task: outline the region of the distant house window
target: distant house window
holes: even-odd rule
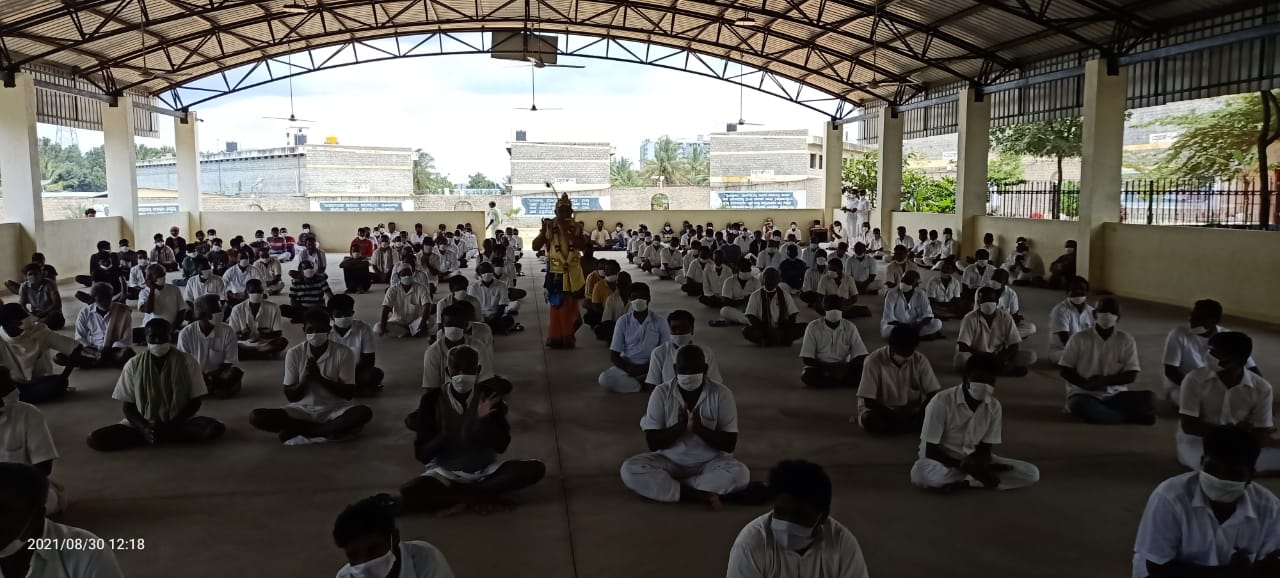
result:
[[[651,196],[651,210],[670,210],[670,202],[668,196],[662,193]]]
[[[818,169],[822,169],[823,167],[823,156],[819,155],[818,158]]]
[[[818,168],[818,155],[810,152],[809,157],[809,165],[810,169]]]
[[[470,202],[466,201],[457,201],[453,206],[453,211],[470,211],[474,209]]]

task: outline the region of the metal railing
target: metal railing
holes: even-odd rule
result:
[[[1212,182],[1181,180],[1130,180],[1123,183],[1121,195],[1121,223],[1174,226],[1201,226],[1250,227],[1259,224],[1262,197],[1260,190],[1234,182]],[[1276,199],[1273,191],[1273,205]]]
[[[1074,220],[1078,219],[1079,193],[1079,183],[1075,181],[1064,181],[1059,195],[1057,181],[1025,181],[1023,182],[991,185],[988,189],[986,215],[992,216],[1016,218]]]

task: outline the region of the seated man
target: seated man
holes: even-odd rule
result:
[[[65,326],[66,320],[62,311],[62,302],[56,283],[45,278],[43,265],[36,263],[31,263],[24,267],[25,280],[18,291],[19,303],[32,317],[52,330],[57,331]]]
[[[493,263],[480,263],[476,269],[478,279],[470,284],[468,292],[479,301],[481,305],[480,312],[483,322],[489,325],[495,334],[505,334],[511,331],[520,331],[524,328],[515,321],[510,310],[511,301],[509,295],[507,284],[495,278]]]
[[[601,278],[586,294],[586,300],[584,304],[585,312],[583,316],[583,322],[593,328],[597,327],[602,321],[605,304],[613,293],[617,291],[618,280],[620,272],[620,264],[612,260],[600,260],[603,270]]]
[[[1067,387],[1067,408],[1070,413],[1088,423],[1099,424],[1134,424],[1153,425],[1157,422],[1154,410],[1155,394],[1149,391],[1128,391],[1128,385],[1136,381],[1140,368],[1135,341],[1131,335],[1116,328],[1120,315],[1119,301],[1112,297],[1103,297],[1097,304],[1094,327],[1071,336],[1058,363]]]
[[[88,368],[105,367],[118,368],[135,355],[130,345],[131,337],[132,309],[122,303],[113,300],[114,292],[112,288],[104,283],[97,283],[90,290],[92,302],[79,312],[75,326],[75,340],[82,346],[80,358],[84,363],[81,367]]]
[[[647,273],[651,273],[661,265],[659,246],[659,240],[655,237],[651,235],[646,235],[644,240],[641,245],[638,267],[643,271]]]
[[[353,242],[348,253],[338,265],[342,271],[347,294],[368,292],[372,283],[371,268],[369,257],[365,255],[361,244]]]
[[[56,269],[52,266],[47,264],[43,253],[36,252],[31,255],[31,261],[29,262],[40,266],[45,280],[52,282],[56,285],[57,279],[57,274]],[[12,294],[17,295],[21,292],[21,288],[28,278],[24,271],[23,277],[19,280],[6,280],[4,283],[5,288]]]
[[[483,513],[511,508],[504,495],[534,485],[545,476],[545,464],[536,460],[501,461],[498,456],[507,450],[511,441],[511,429],[506,417],[508,409],[506,398],[512,391],[512,383],[499,377],[480,380],[481,362],[479,352],[466,345],[458,345],[448,351],[448,386],[429,389],[423,393],[417,410],[410,418],[415,433],[414,456],[427,467],[424,473],[403,485],[400,491],[405,509],[410,512],[436,511],[448,516],[470,509]]]
[[[902,245],[898,245],[893,250],[892,259],[887,266],[886,271],[886,279],[884,285],[887,294],[891,294],[888,290],[896,287],[908,273],[915,272],[918,280],[919,276],[919,270],[914,263],[909,258],[909,249]]]
[[[228,314],[231,308],[247,299],[247,293],[244,285],[250,280],[258,280],[265,287],[260,270],[252,266],[251,261],[247,254],[241,253],[235,264],[230,267],[224,272],[222,277],[226,287],[225,299],[226,303],[226,310]]]
[[[154,246],[150,254],[150,261],[163,267],[166,272],[177,272],[179,269],[179,262],[177,257],[173,248],[166,244],[162,235],[158,233],[153,236]]]
[[[999,247],[994,244],[994,235],[988,232],[984,234],[981,249],[987,251],[988,258],[993,263],[997,264],[1001,263],[1000,256]],[[971,257],[968,262],[971,264],[975,261]]]
[[[748,523],[737,536],[730,553],[726,578],[795,577],[817,577],[864,578],[868,576],[865,558],[855,537],[847,528],[830,516],[833,483],[819,465],[801,460],[782,461],[770,472],[768,486],[774,495],[773,509]]]
[[[813,254],[813,265],[806,270],[805,276],[802,282],[799,295],[800,300],[816,310],[821,304],[821,297],[817,292],[818,284],[826,277],[828,261],[827,252],[822,249],[816,249]]]
[[[828,263],[826,276],[818,282],[816,293],[823,298],[824,311],[828,311],[832,308],[827,304],[826,297],[833,296],[838,298],[838,308],[843,314],[846,319],[853,319],[872,316],[870,310],[866,307],[857,304],[858,288],[852,278],[844,274],[843,270],[844,266],[843,262],[837,259]]]
[[[841,309],[842,300],[836,295],[826,295],[822,303],[823,317],[809,322],[804,331],[800,356],[804,365],[800,379],[805,386],[816,388],[843,387],[857,387],[862,374],[862,366],[868,352],[855,325],[845,317]]]
[[[872,255],[875,259],[883,261],[891,255],[886,253],[884,246],[884,242],[880,228],[874,228],[871,232],[863,237],[867,246],[868,254]],[[864,231],[867,227],[868,223],[863,223]]]
[[[744,311],[752,294],[760,288],[760,281],[753,272],[752,265],[748,259],[742,258],[737,263],[735,269],[735,275],[724,282],[720,292],[723,305],[720,309],[720,319],[709,321],[712,327],[722,327],[734,325],[749,325],[750,321]]]
[[[147,270],[150,264],[147,252],[143,251],[138,251],[135,255],[135,263],[129,270],[126,283],[127,287],[127,300],[137,300],[142,289],[147,284]]]
[[[596,221],[596,229],[592,230],[590,234],[590,240],[595,248],[601,250],[606,250],[613,246],[611,242],[613,238],[611,233],[604,228],[604,223],[601,219]]]
[[[621,271],[618,276],[616,288],[606,299],[602,308],[600,321],[592,330],[598,340],[607,342],[611,341],[617,320],[627,314],[629,306],[629,292],[632,281],[629,272]]]
[[[738,436],[736,403],[729,388],[706,377],[707,365],[701,347],[687,344],[678,350],[675,359],[675,378],[656,387],[650,396],[646,413],[640,423],[650,452],[628,458],[620,468],[623,484],[647,499],[667,503],[682,501],[703,501],[716,511],[722,508],[721,497],[746,488],[751,480],[747,466],[733,456]]]
[[[0,366],[0,446],[5,449],[0,454],[0,463],[17,463],[32,466],[48,480],[48,491],[45,503],[46,513],[52,515],[60,512],[65,504],[61,486],[50,479],[55,460],[59,458],[50,430],[42,413],[32,405],[18,400],[17,385],[11,378],[7,368]]]
[[[87,288],[97,283],[105,283],[112,287],[115,294],[120,294],[123,289],[122,281],[125,273],[121,268],[119,255],[111,251],[112,246],[109,241],[103,240],[98,242],[96,247],[97,251],[90,256],[89,261],[88,275],[78,275],[74,278],[79,284]],[[83,303],[92,304],[92,298],[87,291],[76,291],[76,298]]]
[[[50,482],[44,474],[35,467],[19,463],[1,463],[0,468],[0,504],[4,505],[5,518],[0,521],[0,530],[5,537],[13,536],[3,551],[6,555],[0,564],[5,576],[76,578],[123,578],[112,548],[96,548],[89,545],[108,543],[89,531],[51,521],[45,517],[55,513],[46,506]],[[144,544],[140,537],[135,543],[140,550]],[[80,547],[52,547],[56,545],[80,545]]]
[[[241,390],[244,371],[237,366],[239,359],[239,350],[236,332],[227,324],[214,321],[214,316],[220,308],[217,296],[205,295],[196,300],[194,311],[195,321],[179,332],[177,340],[178,350],[191,356],[196,360],[202,372],[206,389],[213,398],[225,399],[235,396]]]
[[[479,312],[481,308],[479,300],[468,292],[470,283],[463,275],[454,275],[448,279],[449,294],[435,303],[436,325],[440,326],[442,322],[441,318],[444,308],[457,303],[465,303],[469,305],[472,316],[468,321],[475,322],[482,322]]]
[[[908,271],[887,295],[882,315],[881,328],[882,337],[887,338],[895,326],[905,326],[914,329],[923,341],[942,338],[942,321],[937,319],[923,290],[918,289],[920,274],[916,271]]]
[[[1009,271],[1012,284],[1018,286],[1042,286],[1044,282],[1044,266],[1043,261],[1039,255],[1029,250],[1029,241],[1025,238],[1019,237],[1013,254],[1009,255],[1002,268]]]
[[[683,273],[683,284],[680,289],[687,295],[693,297],[704,296],[703,282],[706,277],[705,273],[707,269],[713,268],[713,253],[710,247],[699,247],[691,250],[689,254],[696,254],[697,257],[686,266]]]
[[[31,323],[27,313],[20,304],[13,303],[0,305],[0,331],[4,334],[0,341],[0,365],[9,369],[12,380],[17,383],[20,401],[35,405],[39,405],[61,397],[68,392],[68,379],[74,367],[86,365],[82,355],[83,347],[73,339],[52,331],[42,323]],[[53,367],[55,353],[66,357],[67,362],[60,373],[55,373]]]
[[[1064,254],[1060,256],[1051,263],[1049,267],[1049,277],[1047,281],[1049,288],[1061,290],[1065,288],[1068,281],[1076,276],[1076,254],[1077,244],[1075,240],[1069,240],[1065,242]]]
[[[963,286],[962,295],[966,304],[971,303],[978,289],[989,286],[998,267],[991,263],[988,251],[983,248],[975,252],[975,257],[970,265],[965,268],[961,277],[961,282]]]
[[[677,309],[666,317],[671,336],[669,341],[663,343],[654,349],[650,357],[648,370],[645,380],[646,388],[653,388],[661,384],[670,382],[675,376],[675,356],[679,348],[692,343],[695,326],[695,318],[689,311]],[[719,367],[712,350],[708,344],[699,344],[707,363],[707,377],[721,384],[722,379]]]
[[[291,280],[289,297],[291,302],[280,307],[281,313],[293,323],[301,323],[306,311],[312,308],[323,308],[327,302],[333,295],[328,282],[328,277],[317,269],[311,261],[299,260],[296,271]]]
[[[147,283],[139,293],[139,311],[144,314],[142,322],[144,326],[153,319],[160,318],[169,322],[171,332],[181,327],[186,318],[187,306],[181,289],[166,282],[166,270],[160,264],[152,263],[147,268]],[[133,342],[137,344],[146,342],[144,328],[135,328],[133,332]]]
[[[1029,366],[1035,363],[1037,357],[1033,351],[1019,349],[1022,340],[1018,333],[1016,324],[1009,313],[998,308],[995,290],[988,287],[979,290],[976,310],[969,313],[963,318],[957,341],[957,350],[954,361],[957,371],[963,371],[972,355],[978,353],[988,353],[996,356],[1001,376],[1023,377],[1027,375]]]
[[[494,256],[490,262],[493,267],[493,271],[496,281],[506,285],[507,312],[513,315],[518,315],[521,300],[527,296],[527,291],[517,287],[518,280],[515,268],[509,263],[503,255],[499,254]]]
[[[794,244],[787,244],[782,251],[784,257],[777,262],[780,278],[780,283],[786,291],[794,294],[801,292],[807,266],[799,257],[799,247]]]
[[[211,247],[206,256],[208,258],[216,276],[221,277],[231,263],[233,257],[228,251],[224,250],[223,240],[211,236],[210,246]]]
[[[1075,277],[1067,286],[1067,297],[1053,307],[1050,313],[1049,329],[1050,328],[1048,356],[1052,363],[1057,364],[1071,335],[1090,328],[1094,322],[1094,308],[1087,303],[1089,288],[1089,282],[1084,277]]]
[[[938,237],[937,229],[929,231],[927,240],[917,246],[918,255],[914,262],[920,267],[926,269],[931,269],[935,264],[941,260],[942,244]]]
[[[940,490],[945,493],[966,488],[984,488],[992,490],[1012,490],[1038,483],[1040,475],[1037,467],[1029,463],[997,456],[992,453],[992,446],[1002,443],[1002,406],[994,396],[1000,362],[992,354],[977,353],[970,357],[964,370],[962,384],[939,392],[931,399],[926,407],[918,460],[913,465],[910,475],[913,484],[922,488]]]
[[[616,320],[610,346],[610,360],[612,365],[599,375],[597,383],[607,391],[618,393],[633,393],[643,391],[644,381],[649,372],[649,363],[653,350],[671,339],[668,323],[661,315],[649,309],[650,288],[645,284],[636,282],[629,286],[629,311]]]
[[[326,274],[327,268],[327,256],[318,246],[317,242],[314,236],[308,237],[309,233],[304,232],[302,236],[305,240],[302,242],[303,248],[297,254],[297,258],[299,265],[303,262],[310,262],[317,272],[317,274]]]
[[[735,277],[736,272],[733,266],[727,261],[723,249],[715,249],[711,254],[712,263],[703,267],[701,274],[701,290],[697,295],[700,303],[708,307],[719,308],[724,306],[723,290],[725,282]]]
[[[877,277],[876,259],[868,253],[866,243],[858,242],[853,245],[853,255],[846,259],[846,271],[853,279],[861,294],[874,294],[878,292],[879,285],[876,281]]]
[[[276,409],[254,409],[249,420],[255,428],[276,434],[285,445],[300,445],[352,438],[373,418],[371,408],[350,402],[355,390],[356,354],[344,345],[328,340],[332,329],[328,313],[319,307],[307,311],[304,318],[305,341],[291,348],[286,352],[283,391],[289,405]]]
[[[675,275],[682,270],[682,264],[678,238],[673,237],[667,244],[662,245],[659,258],[660,261],[655,273],[659,279],[673,279]]]
[[[271,295],[279,295],[283,290],[285,286],[283,279],[282,265],[279,259],[271,255],[268,248],[262,247],[257,249],[257,259],[253,265],[258,271],[259,275],[264,283],[264,288],[267,293]]]
[[[858,414],[854,420],[868,433],[874,435],[888,435],[904,433],[917,433],[921,430],[926,404],[941,387],[928,359],[917,350],[920,340],[918,334],[909,327],[899,326],[893,329],[888,338],[888,345],[880,348],[868,355],[863,363],[861,380],[858,390]]]
[[[994,272],[993,277],[988,286],[995,290],[998,308],[1009,313],[1014,318],[1020,335],[1024,340],[1035,334],[1037,330],[1036,325],[1023,317],[1020,310],[1020,301],[1017,293],[1009,285],[1009,272],[1002,269]],[[975,301],[975,310],[977,303]]]
[[[1197,369],[1188,374],[1180,389],[1181,426],[1176,435],[1177,460],[1187,468],[1199,469],[1203,455],[1203,439],[1215,426],[1232,425],[1253,431],[1262,449],[1255,466],[1256,472],[1269,473],[1280,471],[1280,448],[1269,436],[1274,429],[1273,414],[1273,388],[1265,379],[1246,369],[1254,345],[1247,335],[1237,332],[1219,332],[1209,339],[1209,367]]]
[[[789,346],[802,335],[804,328],[795,323],[798,311],[790,294],[779,287],[779,275],[777,269],[768,268],[761,274],[762,286],[750,295],[745,313],[750,326],[743,328],[742,334],[745,339],[760,346]]]
[[[354,318],[355,312],[355,303],[353,298],[348,295],[336,295],[329,299],[328,310],[332,319],[332,329],[330,340],[345,346],[352,350],[358,357],[355,375],[356,396],[361,397],[371,396],[381,391],[384,372],[376,366],[376,350],[377,342],[371,327],[363,321]]]
[[[907,230],[905,226],[898,226],[896,229],[896,236],[891,241],[892,247],[892,252],[896,254],[897,247],[904,247],[907,251],[908,255],[916,249],[916,242],[911,236],[907,234]]]
[[[1177,326],[1167,334],[1162,360],[1164,365],[1164,397],[1176,406],[1180,399],[1179,388],[1184,378],[1194,370],[1207,366],[1209,358],[1209,340],[1218,333],[1229,331],[1220,325],[1223,313],[1222,305],[1214,300],[1207,299],[1195,301],[1187,324]],[[1255,373],[1260,373],[1251,357],[1246,364],[1246,368]]]
[[[262,359],[273,358],[288,346],[288,340],[283,337],[282,311],[280,307],[266,299],[261,281],[255,279],[246,282],[247,300],[233,308],[227,322],[237,335],[239,351],[238,356],[245,359]]]
[[[970,309],[963,298],[961,282],[955,278],[955,264],[950,261],[941,261],[940,266],[940,274],[928,282],[925,288],[925,292],[937,317],[943,320],[953,320],[963,318]]]
[[[1260,449],[1256,436],[1244,429],[1228,426],[1218,426],[1209,430],[1204,437],[1204,453],[1200,470],[1177,475],[1162,482],[1151,495],[1138,528],[1132,563],[1133,578],[1197,576],[1275,576],[1280,563],[1280,500],[1262,484],[1255,483],[1256,463]]]
[[[392,248],[390,238],[384,235],[380,237],[377,248],[375,249],[370,261],[372,269],[372,283],[383,284],[393,282],[389,275],[396,264],[400,254]],[[424,255],[426,250],[424,246]]]
[[[212,266],[204,256],[195,256],[192,261],[197,274],[187,279],[181,290],[188,317],[193,310],[195,302],[204,296],[209,295],[215,296],[220,300],[224,298],[227,292],[226,284],[222,277],[214,275]]]
[[[225,425],[216,419],[196,415],[201,407],[201,400],[207,393],[199,362],[191,356],[173,348],[172,325],[165,319],[155,318],[145,324],[147,351],[129,360],[124,367],[112,395],[113,399],[122,402],[126,422],[103,427],[91,433],[86,443],[93,449],[104,452],[117,451],[139,447],[171,444],[184,445],[210,442],[222,436],[226,430]]]
[[[467,303],[458,303],[445,307],[441,314],[441,327],[438,337],[424,352],[422,385],[423,389],[434,389],[443,387],[448,381],[448,354],[452,348],[463,345],[468,346],[478,352],[481,372],[479,380],[486,380],[494,376],[494,358],[492,332],[486,324],[469,321],[472,314]]]

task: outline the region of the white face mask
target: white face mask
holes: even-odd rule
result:
[[[385,578],[394,566],[395,560],[395,556],[393,550],[389,550],[386,554],[357,565],[344,567],[339,574],[341,578]],[[398,546],[393,545],[393,549]]]
[[[346,329],[351,327],[353,319],[352,317],[333,317],[333,325],[338,328],[342,329]]]
[[[319,347],[327,344],[329,340],[329,333],[309,333],[305,335],[305,340],[310,346]]]
[[[998,281],[992,280],[987,283],[988,287],[992,289],[999,290],[1003,288],[1004,284]]]
[[[403,286],[408,287],[414,282],[412,276],[401,276],[399,279],[399,283]]]
[[[1225,503],[1234,503],[1242,497],[1247,486],[1246,482],[1222,480],[1202,470],[1198,474],[1200,488],[1207,498],[1214,502]]]
[[[777,252],[777,248],[771,247],[770,247],[766,249],[766,253],[771,256],[776,254]]]
[[[473,390],[477,380],[477,375],[467,375],[455,375],[450,378],[450,383],[452,388],[459,393],[468,394]]]
[[[247,297],[249,303],[254,304],[260,304],[264,298],[264,294],[260,293],[250,293]]]
[[[212,279],[213,274],[211,270],[201,270],[200,273],[200,278],[205,281]]]
[[[1206,356],[1206,367],[1215,373],[1221,372],[1223,368],[1219,359],[1214,356],[1211,353]]]
[[[1080,305],[1084,304],[1087,300],[1087,296],[1073,296],[1068,298],[1069,302],[1074,305]]]
[[[1065,253],[1068,254],[1074,254],[1076,249],[1068,247],[1069,248],[1065,248]]]
[[[139,258],[137,261],[139,266],[145,267],[149,262],[149,259],[143,258]]]
[[[792,522],[773,518],[770,524],[771,531],[776,542],[785,549],[793,551],[799,551],[809,546],[813,541],[813,528],[808,528]]]
[[[974,263],[979,267],[985,267],[987,266],[989,261],[986,259],[979,259]]]
[[[828,271],[827,273],[828,277],[834,280],[840,278],[841,274],[840,272],[834,271]]]
[[[303,271],[303,277],[309,279],[314,278],[318,272],[314,269],[307,269]]]
[[[827,258],[825,257],[818,257],[816,258],[815,259],[815,265],[819,267],[821,267],[825,266],[827,262]]]
[[[981,401],[988,399],[994,392],[994,385],[978,382],[970,382],[968,385],[969,394],[975,399]]]
[[[443,335],[445,339],[451,342],[456,342],[460,341],[464,338],[465,332],[463,328],[459,327],[451,327],[447,326],[442,329]]]
[[[248,259],[240,259],[239,262],[239,266],[242,268],[247,268],[250,264],[250,260]]]
[[[1098,327],[1105,329],[1110,329],[1114,327],[1118,321],[1118,315],[1111,313],[1098,313],[1095,318]]]
[[[451,292],[451,294],[455,301],[460,301],[464,300],[468,294],[466,290],[456,290]]]
[[[682,347],[692,343],[693,339],[692,334],[671,334],[671,342],[677,347]]]
[[[836,323],[843,319],[843,312],[838,309],[833,309],[824,312],[824,319],[828,322],[832,323]]]
[[[153,355],[159,357],[164,357],[172,350],[172,344],[168,343],[162,343],[160,344],[148,344],[147,347],[148,351]]]
[[[616,283],[618,279],[618,275],[607,275],[605,278],[606,282],[611,283]]]
[[[995,302],[984,302],[979,304],[979,310],[982,314],[987,315],[992,315],[997,309],[999,305]]]
[[[630,301],[632,311],[637,312],[644,312],[648,310],[648,306],[649,304],[647,299],[642,299],[638,298]]]
[[[483,282],[489,283],[495,281],[495,275],[492,273],[483,273],[481,276]]]
[[[166,279],[162,277],[154,280],[153,283],[156,287],[164,287],[166,283]]]
[[[914,290],[915,286],[910,284],[904,283],[900,283],[899,288],[902,293],[909,293]]]
[[[739,279],[743,281],[749,281],[752,277],[752,273],[748,272],[739,272],[737,275]]]
[[[702,373],[697,373],[693,374],[676,374],[676,380],[678,387],[685,391],[694,391],[702,386],[704,374]]]
[[[1209,332],[1209,328],[1204,326],[1194,326],[1190,328],[1192,333],[1198,336],[1204,336]]]

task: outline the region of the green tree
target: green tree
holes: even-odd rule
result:
[[[1260,94],[1228,96],[1221,108],[1211,111],[1190,113],[1159,118],[1142,126],[1173,126],[1182,131],[1173,143],[1161,156],[1154,166],[1154,174],[1176,178],[1241,180],[1250,185],[1259,173],[1258,136],[1262,127],[1263,115]]]
[[[997,156],[988,158],[988,182],[1000,185],[1010,185],[1019,183],[1024,181],[1024,170],[1021,156],[1001,151]]]
[[[140,161],[151,160],[165,158],[171,158],[176,156],[176,148],[166,145],[156,148],[150,147],[144,144],[137,144],[136,158]]]
[[[45,191],[70,191],[85,192],[106,190],[105,165],[105,157],[100,146],[83,155],[76,145],[64,147],[47,138],[41,138],[38,143],[41,177]]]
[[[1064,178],[1063,171],[1063,161],[1067,158],[1076,158],[1082,155],[1083,126],[1081,117],[1048,120],[998,127],[991,132],[992,145],[1001,155],[1028,156],[1055,159],[1057,170],[1053,212],[1055,217],[1061,213],[1061,192]]]
[[[645,181],[638,170],[634,169],[630,160],[624,157],[619,157],[612,160],[610,164],[610,173],[611,185],[615,187],[639,187],[645,185]]]
[[[415,149],[413,165],[413,194],[436,194],[453,187],[447,176],[443,175],[436,171],[433,157],[421,149]]]
[[[685,160],[681,158],[679,145],[669,137],[664,135],[654,145],[654,158],[646,163],[642,170],[642,175],[646,180],[651,181],[657,176],[667,185],[688,184],[689,169]]]
[[[687,148],[683,154],[682,159],[687,169],[687,183],[681,183],[685,184],[703,186],[709,184],[710,172],[710,161],[709,156],[705,150],[700,146],[695,145]]]
[[[468,181],[465,188],[470,189],[499,189],[502,187],[481,173],[477,172],[468,177]]]
[[[900,210],[910,212],[955,213],[956,179],[952,177],[935,178],[929,176],[919,169],[911,168],[910,162],[920,159],[918,155],[913,154],[905,156],[903,166],[903,182],[900,200]],[[873,150],[861,156],[846,160],[842,170],[842,186],[845,191],[856,188],[868,191],[876,191],[878,187],[878,154]],[[868,197],[874,209],[875,194]]]

